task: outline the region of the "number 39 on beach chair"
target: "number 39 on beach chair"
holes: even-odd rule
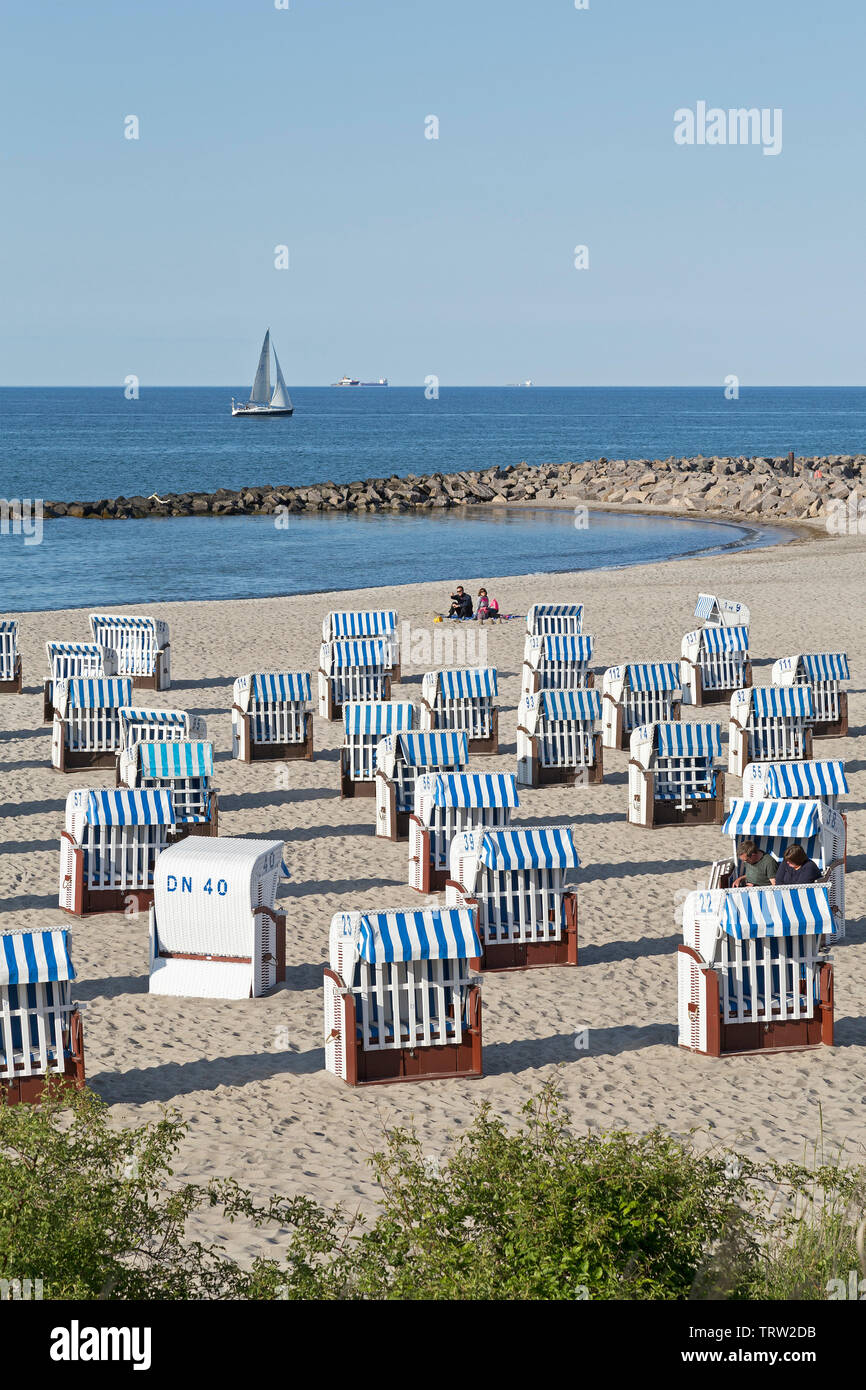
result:
[[[840,688],[842,682],[851,679],[847,653],[810,653],[783,658],[774,663],[771,673],[772,684],[779,687],[806,686],[811,690],[813,707],[812,737],[845,737],[848,732],[848,694]]]
[[[452,729],[465,731],[470,754],[496,754],[498,747],[498,708],[495,702],[498,695],[497,669],[480,667],[427,672],[422,678],[420,720],[422,730]]]
[[[747,764],[754,761],[786,761],[812,758],[812,734],[813,704],[810,686],[786,686],[755,687],[735,691],[730,704],[729,751],[729,771],[734,775],[742,776]]]
[[[55,682],[65,679],[90,678],[102,679],[116,677],[118,673],[117,653],[112,649],[95,643],[50,641],[46,645],[50,675],[43,683],[43,723],[51,723],[53,719]]]
[[[532,606],[527,614],[526,627],[526,636],[567,635],[580,635],[582,627],[583,604],[556,604],[540,603]]]
[[[132,695],[132,682],[128,679],[74,679],[57,681],[54,687],[54,715],[52,727],[51,761],[54,769],[63,772],[72,770],[115,767],[121,743],[121,708],[129,705]]]
[[[236,679],[233,688],[232,721],[232,756],[243,762],[302,759],[313,761],[313,718],[311,706],[311,675],[307,672],[249,673]]]
[[[137,742],[120,755],[120,786],[132,789],[167,790],[171,796],[176,818],[175,830],[176,836],[197,835],[214,836],[218,834],[218,795],[213,785],[214,769],[214,753],[211,741],[183,741]]]
[[[511,774],[435,773],[418,775],[415,787],[414,811],[409,820],[409,886],[423,893],[431,893],[443,890],[449,877],[450,846],[454,836],[469,829],[484,828],[506,828],[510,823],[512,810],[519,804],[516,782]]]
[[[474,1077],[482,1075],[481,993],[472,969],[477,969],[481,951],[472,911],[454,908],[339,913],[331,920],[329,965],[324,972],[325,1069],[352,1085],[454,1077]]]
[[[602,740],[604,749],[628,749],[632,732],[636,727],[657,722],[677,721],[680,717],[680,672],[677,662],[633,663],[607,668],[602,677]]]
[[[93,642],[114,648],[117,654],[119,675],[131,677],[135,687],[157,690],[170,689],[170,648],[168,623],[151,617],[90,614],[90,623]]]
[[[592,635],[558,635],[526,637],[522,679],[523,693],[533,693],[545,689],[571,689],[594,686],[594,675],[589,669],[593,646]]]
[[[334,641],[321,645],[318,678],[319,716],[332,721],[340,718],[345,704],[351,702],[382,702],[390,700],[392,680],[390,646],[386,640],[377,639]]]
[[[18,635],[19,627],[17,619],[0,619],[0,693],[22,693],[22,673],[21,660],[18,648]]]
[[[833,969],[826,946],[837,935],[827,887],[815,884],[801,887],[722,889],[691,893],[683,906],[683,944],[678,947],[678,1038],[680,1047],[709,1056],[811,1047],[833,1043]]]
[[[187,997],[241,999],[261,996],[285,980],[285,914],[275,911],[277,887],[282,869],[283,843],[276,841],[219,837],[211,840],[188,838],[168,848],[158,861],[150,919],[150,993]]]
[[[483,950],[482,965],[485,970],[509,970],[554,965],[576,965],[578,960],[578,922],[576,889],[566,881],[566,871],[580,867],[571,830],[563,826],[532,829],[478,829],[461,833],[452,840],[450,855],[451,877],[446,887],[447,905],[477,909],[477,927]]]
[[[748,657],[749,641],[749,628],[745,625],[706,626],[686,634],[682,641],[681,672],[683,703],[698,706],[729,701],[734,690],[752,685],[752,667]]]
[[[658,723],[634,729],[631,738],[628,777],[628,822],[649,828],[664,825],[703,823],[720,824],[724,818],[724,774],[715,767],[714,760],[721,755],[721,726],[715,723]]]
[[[414,810],[416,778],[422,772],[462,772],[468,760],[467,736],[464,732],[446,731],[423,732],[419,731],[386,736],[378,744],[376,752],[376,836],[398,841],[408,837],[410,816]]]
[[[393,683],[400,683],[400,654],[396,611],[389,610],[330,611],[323,620],[322,643],[355,639],[380,639],[385,647],[386,661]]]
[[[535,787],[550,784],[599,784],[603,778],[602,734],[595,732],[595,724],[601,714],[601,696],[594,687],[569,690],[545,690],[523,696],[518,708],[517,747],[519,785]]]
[[[81,789],[70,792],[66,804],[65,826],[60,839],[59,904],[61,909],[78,916],[107,912],[136,912],[152,902],[156,861],[174,837],[175,811],[169,790],[122,789],[104,790]]]
[[[71,984],[76,975],[69,955],[67,930],[15,931],[0,935],[0,1095],[9,1104],[38,1102],[50,1077],[60,1085],[82,1089],[85,1082],[82,1018],[71,998]]]

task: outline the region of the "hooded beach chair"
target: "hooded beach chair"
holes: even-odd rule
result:
[[[477,829],[460,833],[451,841],[450,878],[446,888],[446,903],[450,906],[463,906],[477,910],[477,932],[482,944],[482,967],[487,970],[505,970],[556,965],[576,965],[578,960],[578,921],[576,888],[568,874],[580,866],[571,828],[553,826],[540,828]]]
[[[721,755],[721,726],[716,723],[658,723],[634,729],[631,737],[628,771],[628,822],[649,828],[664,825],[704,823],[720,824],[724,818],[724,773],[716,768],[714,760]]]
[[[285,914],[276,911],[276,893],[282,869],[283,844],[279,841],[218,837],[213,839],[187,838],[167,849],[158,861],[150,920],[150,993],[199,998],[245,999],[262,996],[285,980]]]
[[[113,678],[105,679],[86,678],[57,681],[54,686],[54,714],[52,728],[51,760],[53,768],[62,772],[84,769],[115,767],[121,743],[120,710],[131,703],[132,680]]]
[[[847,653],[809,653],[778,659],[771,669],[771,684],[782,687],[807,686],[811,691],[813,708],[812,737],[845,737],[848,732],[848,693],[841,689],[841,682],[851,679]]]
[[[841,760],[811,760],[795,762],[755,762],[747,764],[742,777],[742,795],[747,798],[764,798],[806,800],[821,800],[832,809],[838,809],[839,797],[849,793],[844,764]]]
[[[324,618],[322,632],[322,643],[346,640],[372,638],[381,640],[385,648],[387,665],[394,684],[400,681],[400,655],[397,612],[392,610],[351,610],[330,612]]]
[[[83,789],[70,792],[66,800],[65,825],[60,842],[59,907],[77,916],[106,912],[135,912],[152,902],[156,860],[174,837],[175,813],[170,790],[122,789],[103,790]]]
[[[406,839],[409,832],[409,819],[414,810],[416,777],[422,772],[462,772],[468,760],[467,736],[464,732],[449,731],[417,732],[389,734],[378,743],[376,751],[376,835],[393,840]]]
[[[518,707],[517,746],[519,785],[535,787],[553,783],[580,784],[601,783],[603,776],[602,734],[594,730],[601,713],[601,696],[595,688],[565,690],[545,690],[523,696]]]
[[[587,634],[579,635],[563,635],[535,636],[526,638],[522,676],[523,693],[532,693],[544,689],[570,689],[594,686],[594,676],[589,668],[593,647],[593,637]]]
[[[717,625],[708,625],[687,633],[682,640],[681,677],[683,703],[698,706],[729,701],[734,690],[752,686],[752,668],[749,659],[749,629],[747,625]]]
[[[118,750],[118,761],[139,742],[161,742],[206,739],[207,733],[206,719],[183,710],[149,709],[126,706],[119,709],[120,737],[120,746]]]
[[[321,644],[318,677],[319,716],[330,720],[341,718],[343,706],[349,702],[382,702],[391,700],[391,647],[386,639],[375,638],[362,640],[340,640]]]
[[[343,708],[344,740],[340,756],[340,775],[341,797],[375,796],[376,748],[382,738],[388,735],[413,730],[414,708],[410,701],[392,702],[347,703]]]
[[[481,997],[479,983],[473,975],[482,952],[471,911],[454,908],[411,909],[376,912],[340,912],[331,920],[329,965],[324,972],[325,1069],[351,1085],[456,1077],[473,1077],[482,1075]]]
[[[93,641],[112,648],[117,651],[119,675],[131,678],[135,687],[156,690],[170,689],[170,648],[168,624],[162,620],[146,616],[127,616],[103,614],[90,614],[90,623]]]
[[[693,617],[701,620],[703,626],[750,626],[750,609],[743,603],[702,593],[698,597]]]
[[[470,668],[432,671],[423,676],[421,690],[420,727],[425,730],[461,730],[467,733],[469,754],[495,754],[498,749],[498,677],[495,667]]]
[[[425,894],[443,890],[449,877],[450,845],[455,835],[466,830],[481,828],[506,828],[510,824],[512,810],[519,805],[516,780],[512,774],[502,773],[483,774],[473,773],[446,774],[435,773],[418,775],[415,786],[414,811],[409,820],[409,886]]]
[[[729,772],[742,777],[748,762],[782,762],[812,758],[812,732],[810,727],[813,716],[812,692],[808,685],[755,687],[735,691],[730,704],[729,747]]]
[[[236,678],[233,688],[232,721],[232,756],[244,762],[301,759],[313,761],[313,720],[311,700],[311,675],[307,672],[284,672],[280,673],[254,673]]]
[[[604,748],[628,750],[631,734],[636,727],[652,723],[677,721],[680,717],[681,699],[681,682],[678,662],[634,663],[607,668],[602,677],[602,743]]]
[[[213,784],[214,770],[214,750],[211,741],[138,741],[120,755],[120,786],[132,789],[166,790],[170,793],[175,815],[175,836],[196,835],[214,836],[218,834],[218,794]]]
[[[556,604],[540,603],[532,606],[527,614],[526,636],[567,635],[580,635],[582,626],[583,604]]]
[[[845,869],[844,864],[846,829],[842,815],[819,800],[791,800],[731,798],[729,814],[722,827],[724,833],[731,836],[733,844],[733,865],[739,864],[741,846],[744,840],[753,840],[764,853],[769,853],[780,863],[787,847],[796,843],[816,865],[828,887],[836,928],[836,935],[840,940],[845,934]],[[722,879],[720,886],[727,886]]]
[[[85,1071],[81,1015],[71,998],[71,983],[75,978],[66,930],[57,929],[42,931],[12,931],[0,935],[0,1096],[9,1104],[38,1102],[49,1077],[80,1090],[85,1084]]]
[[[43,682],[43,723],[51,723],[53,719],[54,703],[54,683],[64,679],[89,678],[103,679],[119,676],[116,650],[96,643],[49,641],[46,646],[50,675]]]
[[[687,897],[683,912],[683,943],[678,948],[678,1039],[680,1047],[710,1056],[810,1047],[833,1043],[833,968],[827,951],[837,932],[827,886],[815,884],[801,887],[726,889],[693,892]]]
[[[22,693],[22,673],[21,660],[18,648],[18,639],[19,625],[17,620],[5,618],[0,620],[0,693]]]

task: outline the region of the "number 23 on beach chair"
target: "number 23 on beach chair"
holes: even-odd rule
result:
[[[629,748],[631,734],[636,727],[657,722],[677,721],[680,717],[680,672],[678,662],[633,663],[607,668],[602,677],[602,740],[604,748],[625,750]]]
[[[170,648],[168,623],[151,617],[90,614],[90,623],[93,641],[114,649],[117,653],[119,674],[131,678],[135,687],[157,690],[170,689]]]
[[[18,639],[19,625],[16,619],[5,618],[0,620],[0,693],[13,694],[22,693],[22,673],[21,660],[18,648]]]
[[[724,818],[724,773],[716,768],[715,761],[721,754],[721,726],[716,723],[658,723],[634,729],[631,738],[628,771],[628,823],[649,828],[653,826],[700,823],[720,824]]]
[[[409,823],[409,886],[425,894],[439,891],[444,888],[449,877],[450,845],[455,836],[469,829],[483,828],[504,828],[509,825],[512,811],[519,803],[515,777],[506,773],[464,773],[422,773],[416,778],[414,808]]]
[[[550,784],[599,784],[603,778],[602,734],[595,731],[595,724],[601,714],[601,696],[593,687],[567,690],[546,690],[524,695],[518,707],[517,748],[518,769],[517,774],[519,785],[535,787]]]
[[[812,733],[814,737],[845,737],[848,732],[848,694],[841,689],[841,682],[851,679],[847,653],[835,652],[802,654],[777,660],[772,667],[771,680],[774,686],[807,686],[812,693],[813,713]]]
[[[810,727],[813,717],[812,691],[807,685],[755,687],[735,691],[730,703],[729,770],[733,775],[742,776],[748,763],[755,761],[777,762],[812,758],[812,732]]]
[[[277,673],[254,673],[238,677],[234,682],[232,712],[232,756],[247,764],[253,761],[313,760],[313,717],[311,705],[311,675],[307,672],[281,672]]]
[[[467,733],[469,754],[496,754],[498,747],[498,708],[495,702],[498,695],[498,680],[496,668],[473,668],[432,671],[423,675],[421,690],[420,726],[422,730],[458,730]]]
[[[76,975],[69,955],[67,930],[14,931],[0,935],[0,1091],[7,1104],[38,1102],[49,1077],[80,1090],[85,1082],[83,1036],[80,1012],[71,999],[71,984]]]

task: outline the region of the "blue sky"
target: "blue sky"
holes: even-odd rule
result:
[[[866,7],[841,0],[727,0],[595,0],[582,12],[569,0],[292,0],[286,12],[269,0],[112,0],[108,3],[9,0],[0,65],[3,200],[0,380],[6,384],[116,384],[132,373],[148,384],[248,384],[265,327],[270,325],[289,385],[328,383],[344,372],[414,385],[435,373],[443,384],[499,384],[527,378],[546,385],[719,384],[731,372],[748,384],[857,384],[864,380],[864,123],[861,93]],[[677,146],[673,111],[702,101],[721,107],[782,108],[783,148],[775,158],[752,146]],[[289,246],[290,269],[274,270],[274,246]],[[589,246],[589,270],[572,266],[576,244]],[[140,120],[140,140],[124,139],[124,117]],[[439,118],[439,140],[424,139],[425,116]]]

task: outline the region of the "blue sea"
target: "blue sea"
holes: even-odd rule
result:
[[[438,399],[427,400],[422,388],[290,388],[296,409],[292,418],[256,419],[230,417],[229,397],[246,395],[248,388],[144,388],[138,400],[126,400],[122,388],[0,389],[0,497],[78,500],[266,484],[300,484],[474,469],[509,463],[705,454],[829,454],[866,452],[866,390],[859,388],[743,388],[737,401],[727,401],[719,388],[441,388]],[[306,592],[408,582],[635,564],[676,555],[715,551],[753,539],[749,530],[712,523],[594,514],[589,529],[576,530],[569,515],[534,510],[494,514],[295,518],[280,532],[269,518],[200,518],[135,522],[46,521],[40,545],[26,545],[24,536],[0,535],[0,606],[5,611],[113,603]],[[778,534],[764,530],[758,539],[769,544]]]

